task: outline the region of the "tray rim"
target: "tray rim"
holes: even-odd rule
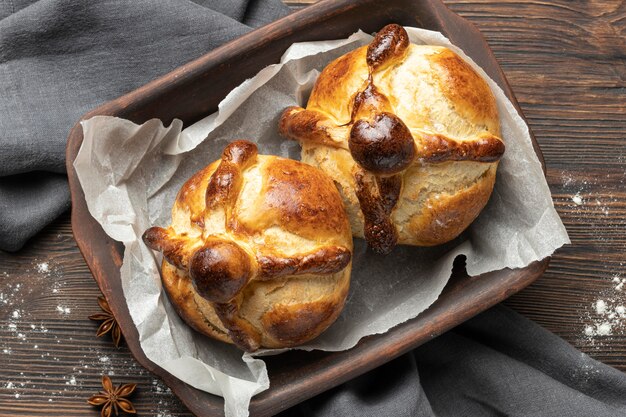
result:
[[[270,415],[342,383],[374,368],[437,336],[524,288],[542,275],[549,263],[549,257],[517,270],[506,269],[471,278],[455,290],[465,290],[480,286],[480,281],[495,282],[506,279],[509,285],[505,288],[485,289],[483,296],[493,301],[488,305],[474,306],[461,304],[456,310],[456,320],[436,320],[442,314],[441,307],[437,302],[417,317],[399,325],[383,334],[365,337],[354,348],[341,352],[332,352],[329,356],[343,355],[348,357],[333,372],[334,378],[329,385],[327,372],[320,371],[306,376],[309,381],[306,392],[296,389],[284,389],[280,393],[272,387],[252,398],[250,409],[254,415]],[[178,84],[170,81],[189,82],[218,58],[226,60],[255,45],[265,36],[297,21],[306,22],[341,6],[356,3],[360,0],[323,0],[236,39],[116,99],[110,101],[83,115],[69,133],[66,154],[66,164],[71,191],[72,207],[71,225],[77,245],[102,293],[108,300],[113,291],[109,277],[103,275],[100,254],[96,254],[84,242],[82,235],[103,230],[88,212],[82,191],[73,167],[74,160],[83,138],[80,122],[96,115],[115,115],[142,100],[148,100],[153,95],[163,94]],[[134,325],[124,301],[122,310],[111,306],[116,317],[124,314],[130,319],[133,329],[124,328],[124,333],[131,354],[141,365],[161,378],[194,414],[205,415],[223,414],[223,399],[188,386],[149,360],[139,346]],[[487,57],[496,60],[482,35],[473,24],[450,11],[440,0],[423,0],[441,13],[458,25],[464,25],[485,44]],[[503,89],[521,116],[525,119],[502,70],[496,61],[496,70],[500,80],[495,80]],[[116,278],[119,282],[119,268],[123,260],[117,250],[121,244],[109,238],[105,245],[118,274]],[[545,172],[545,165],[542,153],[531,131],[532,144]],[[278,404],[267,399],[271,395],[283,398],[278,407],[268,407],[269,403]],[[206,403],[206,395],[216,398],[200,411],[196,402]],[[85,215],[92,220],[91,229],[83,229]],[[416,324],[430,318],[434,319],[424,333],[424,323]],[[384,347],[392,349],[383,356],[375,354]],[[410,4],[412,0],[396,0],[397,4]],[[128,332],[135,339],[132,345],[128,341]],[[287,396],[292,397],[290,401],[283,400]],[[447,284],[445,292],[449,291]]]

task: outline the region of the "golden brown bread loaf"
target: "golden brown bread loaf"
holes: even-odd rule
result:
[[[334,179],[342,194],[355,236],[364,237],[373,249],[386,254],[398,243],[422,246],[437,245],[455,238],[475,219],[486,204],[493,189],[498,161],[504,151],[495,99],[487,84],[465,61],[445,47],[410,44],[406,31],[399,25],[388,25],[377,34],[370,45],[361,47],[334,60],[321,73],[314,87],[306,108],[290,107],[282,114],[279,130],[285,137],[299,141],[302,146],[302,161],[322,169]]]
[[[274,156],[257,155],[256,145],[245,141],[235,141],[225,148],[221,158],[197,173],[184,184],[177,196],[172,212],[172,224],[169,228],[152,227],[144,233],[143,240],[150,248],[163,252],[162,280],[170,299],[182,318],[199,332],[236,345],[247,351],[254,351],[260,347],[277,348],[301,344],[319,335],[336,319],[343,307],[349,287],[352,247],[352,236],[341,198],[331,179],[318,169],[299,162]]]

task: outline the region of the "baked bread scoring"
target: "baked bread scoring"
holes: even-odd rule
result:
[[[349,287],[352,247],[352,236],[341,198],[332,180],[317,168],[299,162],[274,156],[258,155],[256,145],[246,141],[236,141],[226,147],[221,158],[197,173],[184,184],[178,194],[172,210],[172,224],[169,228],[152,227],[144,233],[143,240],[150,248],[162,252],[164,257],[161,273],[164,286],[179,315],[199,332],[236,345],[249,352],[261,347],[276,348],[298,345],[316,337],[336,319],[343,307]]]
[[[372,248],[381,253],[389,253],[397,243],[422,246],[429,246],[444,243],[456,237],[475,219],[486,204],[493,189],[498,161],[504,152],[495,98],[486,82],[460,57],[446,47],[410,44],[407,32],[400,26],[392,24],[379,31],[371,43],[344,55],[329,64],[320,75],[312,92],[306,108],[290,107],[283,112],[279,128],[281,135],[300,142],[302,146],[302,161],[321,168],[334,179],[342,194],[355,236],[364,237]]]

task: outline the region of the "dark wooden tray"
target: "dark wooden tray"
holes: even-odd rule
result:
[[[293,42],[344,38],[359,29],[372,33],[391,22],[440,31],[470,56],[499,84],[515,106],[519,108],[505,77],[485,40],[474,26],[450,11],[438,0],[328,0],[299,11],[231,42],[122,97],[107,103],[85,115],[83,119],[98,115],[118,116],[141,124],[151,118],[160,118],[166,125],[174,118],[178,118],[188,125],[215,111],[219,102],[235,87],[269,64],[276,63]],[[450,281],[436,303],[418,317],[394,328],[385,334],[365,338],[353,349],[342,352],[290,352],[266,359],[271,383],[270,389],[251,399],[250,411],[251,416],[270,416],[391,360],[438,335],[508,297],[536,280],[548,266],[549,258],[522,269],[498,271],[471,278],[465,275],[462,268],[455,268]],[[139,363],[162,379],[193,413],[201,417],[223,415],[223,399],[198,390],[183,383],[147,359],[139,345],[138,336],[123,297],[119,271],[123,256],[123,246],[107,236],[88,211],[83,193],[72,165],[83,139],[82,128],[77,123],[70,132],[67,147],[67,168],[72,196],[72,227],[77,244],[119,323],[130,350]],[[542,155],[533,137],[535,149],[542,162]]]

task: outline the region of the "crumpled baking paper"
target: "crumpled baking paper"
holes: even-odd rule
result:
[[[140,126],[123,119],[99,116],[82,122],[85,139],[74,163],[91,214],[102,226],[107,234],[125,245],[121,277],[123,289],[132,319],[137,327],[142,348],[149,359],[189,385],[225,398],[225,415],[232,417],[247,416],[250,397],[268,388],[270,383],[265,364],[258,356],[277,352],[263,351],[254,356],[243,354],[233,346],[212,340],[193,331],[177,315],[162,288],[158,268],[161,258],[142,243],[141,234],[152,225],[169,226],[171,208],[178,190],[191,175],[219,157],[224,147],[233,140],[243,138],[257,142],[260,152],[299,159],[299,144],[279,137],[277,127],[279,116],[285,107],[293,105],[303,106],[318,74],[330,60],[371,41],[370,35],[358,31],[348,39],[294,44],[286,51],[279,64],[269,66],[231,92],[220,104],[217,112],[182,130],[182,124],[178,119],[165,128],[159,120],[151,120]],[[496,186],[488,206],[462,237],[445,245],[432,248],[398,247],[388,256],[371,254],[362,240],[355,239],[351,287],[347,304],[339,319],[324,333],[300,349],[345,350],[353,346],[364,336],[381,333],[418,315],[436,300],[449,278],[454,257],[466,254],[468,274],[475,275],[504,268],[520,268],[550,255],[569,240],[563,225],[553,206],[549,189],[532,146],[527,127],[501,89],[469,58],[439,33],[415,28],[406,28],[412,42],[447,46],[463,57],[485,78],[496,95],[506,151],[498,169]]]

